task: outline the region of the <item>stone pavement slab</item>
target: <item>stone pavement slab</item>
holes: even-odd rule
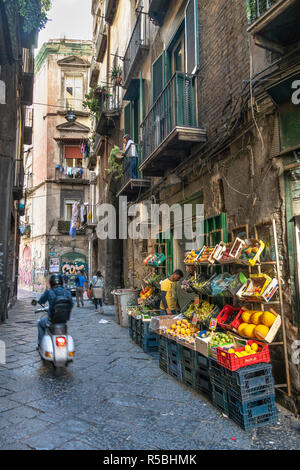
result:
[[[122,328],[114,322],[114,307],[104,306],[105,315],[95,313],[93,306],[87,302],[84,308],[74,308],[69,326],[69,332],[74,337],[76,349],[75,361],[58,376],[51,365],[43,365],[35,348],[37,334],[36,329],[37,317],[29,301],[34,295],[20,291],[19,301],[9,313],[9,320],[0,326],[0,340],[5,341],[7,348],[7,364],[0,367],[0,449],[44,449],[153,450],[252,449],[300,449],[300,433],[295,428],[296,421],[289,412],[280,407],[278,424],[246,433],[229,419],[225,417],[203,396],[199,395],[162,372],[155,357],[146,354],[130,340],[127,329]],[[98,323],[102,319],[108,320],[107,324]]]

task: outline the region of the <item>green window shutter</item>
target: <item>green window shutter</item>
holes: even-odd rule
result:
[[[199,29],[198,22],[198,4],[197,0],[190,0],[186,8],[185,17],[185,30],[186,52],[186,69],[187,73],[194,74],[197,70],[199,66],[199,42],[198,33]]]
[[[131,103],[129,103],[124,109],[124,134],[128,134],[131,135],[132,126],[131,121]]]
[[[164,54],[161,54],[157,60],[152,64],[152,102],[154,103],[160,94],[163,90],[164,86]]]

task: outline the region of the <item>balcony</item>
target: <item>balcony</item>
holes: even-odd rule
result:
[[[14,174],[13,185],[13,199],[16,200],[20,201],[20,198],[21,200],[23,196],[24,176],[24,171],[23,160],[19,159],[18,159],[14,161],[13,170]]]
[[[90,172],[87,168],[73,167],[68,167],[61,165],[57,165],[55,169],[55,180],[61,183],[70,184],[90,184]]]
[[[107,28],[104,19],[102,19],[97,36],[96,43],[96,54],[95,52],[96,61],[101,63],[103,61],[106,50],[107,44]]]
[[[23,143],[26,145],[32,145],[32,139],[33,119],[33,108],[27,107],[25,109],[24,132],[24,136]]]
[[[165,170],[175,168],[184,159],[189,155],[192,146],[198,143],[206,141],[206,133],[205,129],[199,127],[196,101],[195,77],[181,72],[176,72],[158,98],[150,110],[142,124],[142,141],[141,163],[139,168],[145,176],[164,176]]]
[[[113,131],[116,127],[116,121],[120,118],[121,112],[120,87],[116,85],[115,89],[114,87],[109,88],[106,92],[102,92],[99,96],[99,118],[96,124],[96,133],[103,136],[107,135],[111,135]]]
[[[149,50],[149,19],[147,15],[143,13],[140,13],[135,26],[126,51],[124,58],[124,82],[123,87],[128,88],[131,79],[134,75],[143,57]]]
[[[138,146],[135,144],[131,144],[131,147],[127,151],[123,160],[123,174],[120,180],[120,190],[117,194],[117,198],[122,195],[126,195],[129,201],[131,200],[135,200],[142,191],[144,189],[150,187],[150,180],[143,177],[142,173],[138,170],[139,154],[140,154]],[[137,154],[137,158],[132,157]]]
[[[300,40],[300,30],[299,26],[300,18],[300,2],[297,0],[247,0],[246,6],[249,25],[248,31],[253,35],[257,45],[271,51],[276,52],[282,55],[286,53],[292,46]]]
[[[171,3],[171,0],[150,0],[149,3],[149,16],[153,23],[160,26],[162,25],[166,14],[169,7]]]
[[[100,67],[99,62],[98,64],[93,56],[91,63],[90,70],[90,79],[89,84],[90,88],[93,88],[97,83],[100,71]]]
[[[119,1],[120,0],[105,0],[104,7],[104,12],[105,20],[111,25],[113,22],[118,5]]]

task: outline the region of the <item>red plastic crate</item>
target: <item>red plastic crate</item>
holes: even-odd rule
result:
[[[234,357],[234,354],[229,353],[225,350],[220,347],[217,348],[217,357],[218,363],[229,370],[234,371],[240,368],[263,362],[269,363],[270,361],[269,346],[263,343],[254,340],[250,340],[246,342],[251,346],[252,342],[258,344],[259,350],[256,354],[252,354],[241,358]],[[244,346],[235,350],[239,352],[244,350]]]
[[[240,308],[233,307],[229,305],[226,305],[220,313],[217,318],[217,322],[219,326],[223,328],[223,329],[232,330],[238,326],[239,326],[240,322],[240,318],[243,312]],[[236,311],[236,315],[233,321],[229,324],[225,323],[229,316]]]

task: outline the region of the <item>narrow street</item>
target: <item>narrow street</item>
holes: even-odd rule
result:
[[[0,326],[0,339],[5,341],[7,350],[7,364],[0,367],[0,449],[143,449],[180,449],[184,450],[215,449],[295,449],[300,449],[300,434],[296,427],[296,421],[289,412],[279,406],[279,421],[276,426],[259,429],[252,432],[245,432],[220,413],[204,398],[196,394],[161,371],[156,358],[148,355],[129,340],[128,331],[115,323],[113,307],[106,307],[104,316],[95,313],[91,304],[87,303],[84,309],[75,308],[68,329],[75,339],[76,349],[76,361],[58,377],[52,367],[43,366],[36,350],[36,322],[38,318],[30,304],[31,294],[21,291],[19,301],[9,315],[9,320]],[[98,323],[103,318],[109,323]]]

